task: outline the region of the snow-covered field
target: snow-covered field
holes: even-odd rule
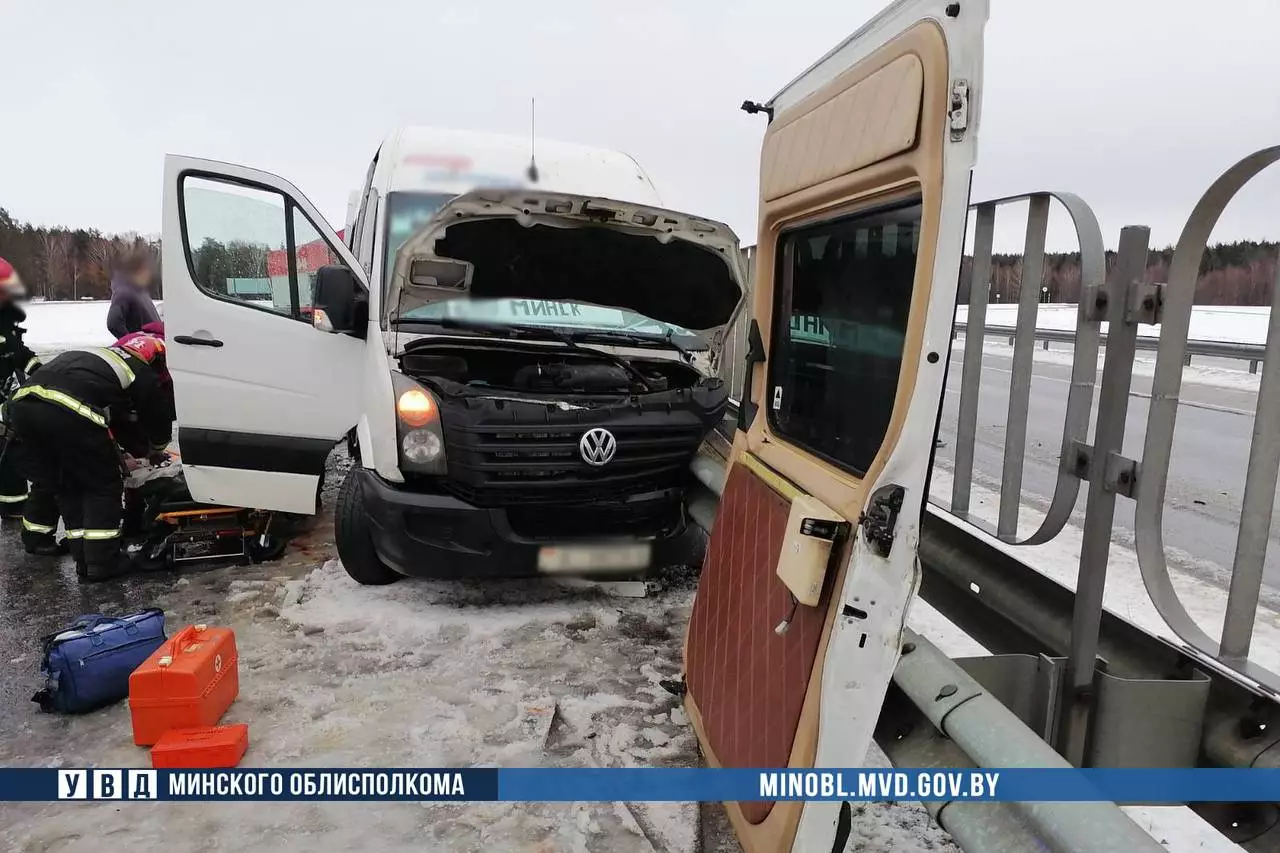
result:
[[[1270,311],[1269,307],[1243,306],[1195,306],[1192,310],[1188,334],[1189,340],[1200,340],[1237,343],[1265,344]],[[1038,305],[1036,327],[1041,330],[1074,331],[1077,327],[1078,306],[1073,304],[1045,303]],[[987,326],[1006,327],[1017,327],[1017,304],[988,304],[986,319]],[[1159,337],[1159,326],[1139,325],[1139,336]],[[956,323],[967,322],[968,305],[960,305],[957,310]],[[1108,323],[1102,323],[1102,331],[1106,331]]]
[[[25,341],[32,350],[43,354],[77,346],[94,345],[110,345],[114,339],[106,328],[107,301],[30,302],[26,307],[27,319],[24,325],[27,330]],[[162,303],[157,303],[162,312]]]

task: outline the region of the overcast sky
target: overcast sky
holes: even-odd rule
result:
[[[396,125],[414,124],[527,133],[529,98],[537,96],[540,136],[625,149],[648,170],[669,206],[728,221],[748,244],[754,242],[758,152],[765,119],[738,111],[742,99],[765,99],[885,4],[877,0],[779,0],[604,2],[597,0],[352,0],[179,2],[152,0],[0,1],[4,85],[0,100],[0,205],[19,219],[120,230],[159,232],[163,153],[174,152],[244,163],[289,177],[340,227],[349,191],[358,185],[381,138]],[[985,73],[985,103],[974,199],[1041,189],[1069,189],[1083,196],[1098,213],[1109,246],[1124,223],[1149,224],[1155,245],[1173,242],[1195,199],[1224,168],[1254,149],[1280,142],[1280,4],[1272,0],[992,0]],[[1279,167],[1240,197],[1219,226],[1217,238],[1280,238]],[[1000,225],[1002,241],[1020,240],[1022,225],[1011,218]]]

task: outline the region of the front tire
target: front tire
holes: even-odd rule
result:
[[[357,476],[358,469],[353,467],[347,474],[340,488],[335,511],[335,542],[339,557],[348,574],[361,585],[385,585],[400,580],[402,576],[381,562],[373,546],[372,536],[364,509],[361,486]]]

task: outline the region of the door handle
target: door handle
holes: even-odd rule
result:
[[[217,348],[224,345],[221,340],[206,338],[200,338],[183,335],[173,337],[175,343],[186,345],[214,347]]]

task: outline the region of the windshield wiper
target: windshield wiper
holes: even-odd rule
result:
[[[649,335],[624,331],[602,330],[573,330],[569,332],[579,341],[627,341],[646,345],[665,344],[678,351],[685,360],[691,360],[695,351],[675,338],[675,329],[669,329],[664,335]]]

